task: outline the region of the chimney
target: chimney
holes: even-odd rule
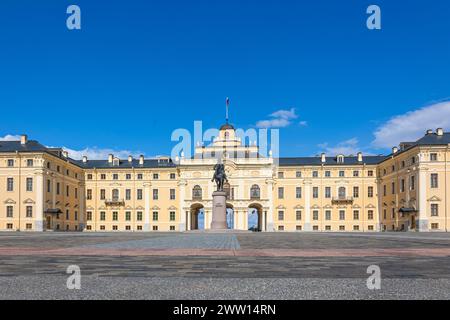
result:
[[[426,132],[426,135],[429,135],[433,133],[433,130],[432,129],[428,129]]]
[[[436,133],[438,136],[443,136],[443,132],[444,133],[442,128],[437,128]]]
[[[139,164],[142,165],[144,164],[144,156],[142,155],[140,155],[139,160]]]
[[[396,146],[392,148],[392,154],[396,154],[398,151],[398,146],[397,148]]]
[[[113,154],[109,154],[108,157],[108,163],[112,163],[113,161]]]
[[[357,160],[358,162],[362,162],[363,161],[363,157],[362,152],[358,152],[357,155]]]
[[[20,141],[22,145],[25,145],[27,143],[28,139],[27,140],[27,135],[23,134],[22,136],[21,134]]]
[[[325,153],[322,153],[321,156],[321,162],[324,163],[326,162],[326,157]]]
[[[133,160],[133,158],[130,154],[128,157],[128,161],[130,164]]]
[[[83,156],[82,158],[82,162],[85,163],[87,163],[87,156]]]

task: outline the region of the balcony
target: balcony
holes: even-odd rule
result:
[[[332,203],[335,204],[353,204],[353,197],[346,197],[343,196],[339,197],[333,197],[332,199]]]
[[[111,199],[106,199],[105,201],[105,205],[110,206],[123,206],[125,205],[125,201],[124,199],[120,199],[115,198]]]

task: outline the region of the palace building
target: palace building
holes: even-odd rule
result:
[[[220,128],[219,135],[209,147],[197,146],[193,157],[173,160],[166,156],[153,159],[137,158],[120,159],[112,155],[103,160],[73,160],[62,148],[49,148],[23,135],[20,141],[0,141],[0,231],[106,231],[110,232],[183,231],[198,229],[200,216],[206,229],[211,225],[212,196],[215,186],[211,180],[214,166],[220,157],[224,163],[228,178],[226,186],[228,223],[230,229],[247,230],[251,227],[260,231],[363,232],[392,231],[448,231],[450,221],[450,133],[428,130],[422,138],[414,142],[403,142],[387,156],[366,156],[359,152],[356,156],[322,155],[315,157],[274,158],[260,156],[257,145],[245,146],[237,136],[234,127],[227,123]],[[255,221],[255,225],[248,224],[251,217]]]

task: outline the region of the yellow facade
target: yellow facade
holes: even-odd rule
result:
[[[226,189],[228,195],[227,204],[231,229],[249,230],[249,215],[257,215],[257,228],[262,231],[363,232],[392,231],[447,231],[450,223],[449,210],[450,193],[447,188],[450,181],[450,165],[449,134],[439,129],[435,132],[428,131],[425,137],[413,143],[403,143],[388,156],[348,156],[338,155],[296,158],[278,158],[256,156],[259,152],[257,145],[243,146],[232,125],[221,126],[219,137],[209,147],[197,146],[193,157],[186,158],[182,155],[174,162],[170,158],[140,159],[119,159],[111,155],[106,160],[90,160],[85,157],[79,161],[70,159],[62,149],[49,149],[23,136],[20,142],[0,142],[0,230],[60,231],[112,231],[117,232],[176,231],[192,230],[199,228],[199,215],[203,213],[205,229],[210,227],[212,211],[212,196],[215,186],[211,180],[214,165],[219,157],[224,162],[228,178]]]

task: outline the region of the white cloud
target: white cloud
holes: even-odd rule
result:
[[[269,115],[270,119],[265,120],[261,120],[256,123],[256,127],[261,128],[273,128],[271,127],[279,128],[286,127],[290,125],[293,119],[299,118],[295,111],[295,108],[291,108],[290,110],[279,110]]]
[[[21,137],[20,135],[12,135],[8,134],[3,137],[0,137],[0,141],[20,141]]]
[[[76,159],[82,159],[83,156],[87,156],[88,159],[95,160],[102,160],[107,159],[109,154],[112,154],[120,159],[127,159],[128,156],[131,155],[135,158],[138,158],[141,153],[140,152],[125,150],[115,150],[107,148],[101,149],[96,147],[90,148],[90,147],[80,150],[76,150],[64,147],[62,148],[69,153],[69,157]]]
[[[307,121],[300,121],[299,124],[301,126],[307,126],[308,125]]]
[[[373,146],[377,148],[390,148],[397,145],[403,141],[415,141],[424,135],[427,129],[445,128],[450,129],[450,101],[430,105],[420,109],[408,112],[402,115],[398,115],[393,117],[385,123],[378,127],[374,133],[375,137],[372,143]]]
[[[323,152],[328,155],[333,156],[341,154],[348,156],[349,155],[355,155],[361,150],[358,145],[359,142],[357,138],[352,138],[341,142],[334,146],[329,146],[329,144],[327,143],[319,144],[318,147],[322,150],[319,152]]]

